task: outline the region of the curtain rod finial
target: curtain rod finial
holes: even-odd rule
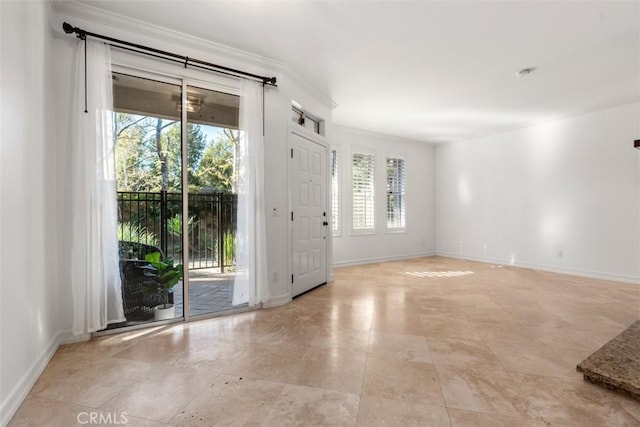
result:
[[[64,21],[63,26],[63,30],[68,34],[76,33],[77,37],[83,40],[86,40],[86,35],[87,37],[86,31],[83,30],[77,27],[74,27],[70,24]]]
[[[66,22],[64,22],[63,25],[63,31],[64,29],[65,33],[70,34],[74,32],[74,27],[70,24]]]

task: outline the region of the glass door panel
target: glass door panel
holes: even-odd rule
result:
[[[236,161],[239,138],[238,124],[239,110],[239,97],[225,93],[189,86],[187,90],[187,116],[188,200],[189,284],[189,315],[194,316],[224,311],[246,305],[234,306],[232,301],[235,272],[236,217],[237,197],[236,193],[237,177]]]
[[[165,282],[159,278],[158,270],[148,256],[156,253],[159,260],[168,263],[183,264],[182,231],[182,171],[181,86],[113,72],[114,122],[114,135],[116,146],[116,169],[118,208],[118,237],[120,249],[120,266],[122,281],[122,293],[126,322],[111,327],[130,326],[147,322],[183,317],[182,281]]]

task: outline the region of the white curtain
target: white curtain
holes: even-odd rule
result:
[[[81,42],[78,46],[75,80],[77,85],[73,111],[72,169],[73,183],[70,192],[73,202],[71,266],[71,277],[73,308],[73,323],[72,332],[77,335],[103,329],[110,323],[125,321],[123,310],[118,256],[116,186],[112,111],[113,105],[110,48],[104,43],[87,40],[86,51],[87,112],[85,112],[85,45]]]
[[[236,165],[239,169],[236,249],[236,273],[234,285],[233,305],[247,303],[251,306],[268,301],[271,297],[268,286],[266,256],[264,186],[264,160],[262,84],[248,80],[242,80],[240,106],[240,138],[239,157]]]

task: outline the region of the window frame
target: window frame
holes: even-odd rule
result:
[[[351,210],[350,208],[351,217],[350,226],[350,236],[374,235],[377,234],[377,222],[378,218],[376,213],[377,207],[376,186],[377,188],[377,156],[375,151],[357,148],[353,148],[351,151],[349,161],[350,182],[351,186],[350,203]],[[372,198],[373,226],[370,228],[354,229],[354,179],[353,160],[355,154],[360,155],[369,156],[373,157],[371,162],[372,168],[371,175],[372,189],[371,194]]]
[[[293,101],[292,102],[291,110],[292,114],[291,118],[293,123],[311,133],[317,135],[324,137],[324,121],[323,119],[309,113],[300,107]]]
[[[176,84],[181,85],[183,81],[189,86],[196,86],[204,89],[221,92],[237,96],[241,95],[240,83],[239,79],[191,68],[180,67],[173,63],[166,63],[155,58],[147,57],[126,51],[112,50],[111,55],[112,60],[111,64],[113,72],[128,74],[136,77],[145,78],[171,84]]]
[[[333,191],[334,189],[333,172],[330,168],[329,174],[330,176],[331,192],[331,228],[333,237],[341,237],[343,228],[342,223],[342,195],[341,176],[342,168],[340,162],[340,150],[336,147],[329,147],[329,153],[330,161],[332,161],[333,152],[335,153],[336,183],[337,196],[335,198]],[[337,206],[337,215],[334,215],[334,200]],[[337,224],[337,229],[333,228],[334,223]],[[333,166],[333,162],[330,167]]]

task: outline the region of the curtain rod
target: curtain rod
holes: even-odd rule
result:
[[[79,39],[84,40],[88,37],[91,37],[107,41],[111,46],[167,60],[184,64],[185,69],[189,65],[198,68],[222,74],[261,81],[265,85],[277,87],[277,82],[276,77],[266,77],[219,65],[177,54],[145,46],[94,33],[75,27],[64,21],[63,30],[68,34],[75,33]]]

